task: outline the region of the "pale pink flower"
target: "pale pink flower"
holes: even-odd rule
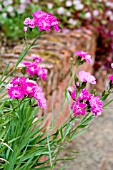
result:
[[[38,106],[42,108],[45,108],[46,110],[46,100],[44,96],[44,92],[43,94],[42,89],[41,87],[38,87],[35,92],[33,96],[37,101],[38,102]]]
[[[24,30],[25,34],[27,31],[27,27],[25,25]]]
[[[37,64],[42,62],[44,59],[42,58],[40,58],[40,56],[35,54],[31,54],[33,55],[29,56],[35,60]]]
[[[88,82],[92,84],[96,84],[96,80],[95,77],[88,72],[84,71],[80,71],[78,75],[78,78],[83,82]]]
[[[111,63],[111,68],[113,68],[113,63]]]
[[[42,67],[38,67],[37,74],[37,75],[43,79],[44,80],[46,80],[47,76],[48,70]]]
[[[33,17],[33,19],[27,18],[24,20],[24,24],[29,26],[30,28],[34,28],[35,26],[35,21]]]
[[[78,51],[76,51],[75,54],[76,55],[80,57],[85,60],[86,60],[87,63],[91,63],[92,61],[91,56],[86,52],[84,52],[80,50]]]
[[[22,67],[20,66],[25,67],[32,65],[31,64],[31,62],[24,61],[20,63],[19,62],[19,67]]]

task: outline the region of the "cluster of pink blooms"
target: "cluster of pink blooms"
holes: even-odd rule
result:
[[[8,84],[6,88],[8,89],[8,93],[11,99],[12,98],[21,99],[25,97],[26,96],[30,97],[28,98],[32,98],[32,97],[36,99],[38,103],[38,106],[42,108],[45,108],[46,110],[46,100],[44,96],[44,93],[42,92],[42,88],[36,84],[36,82],[32,80],[27,79],[29,78],[20,77],[16,77],[14,78],[13,78],[11,82]]]
[[[38,27],[39,31],[44,31],[42,30],[49,31],[51,27],[53,27],[55,31],[59,31],[59,26],[58,28],[59,24],[59,20],[58,22],[55,16],[54,16],[50,13],[45,12],[41,11],[37,11],[32,14],[33,18],[34,19],[27,18],[24,20],[24,24],[31,28],[34,28],[36,26]]]
[[[76,86],[72,86],[74,87],[70,87],[69,86],[68,91],[70,94],[72,99],[74,100],[70,107],[73,112],[74,115],[76,116],[81,115],[85,115],[87,111],[88,108],[88,112],[90,108],[90,112],[92,112],[93,113],[95,117],[101,114],[103,105],[103,102],[101,101],[99,96],[95,96],[91,94],[90,95],[85,87],[83,90],[82,89],[78,97],[77,96],[77,91]]]
[[[88,82],[92,84],[96,84],[96,80],[95,77],[88,72],[84,71],[80,71],[78,74],[78,78],[83,82]]]
[[[30,56],[34,61],[35,62],[28,62],[24,61],[19,64],[18,67],[26,67],[26,72],[31,76],[35,76],[36,75],[44,80],[46,80],[47,76],[48,70],[42,67],[41,67],[37,65],[43,61],[44,60],[37,55],[33,54]]]
[[[84,61],[85,59],[87,63],[91,63],[92,61],[91,56],[86,52],[84,52],[80,50],[78,51],[76,51],[75,54],[76,55],[79,57],[81,57]]]

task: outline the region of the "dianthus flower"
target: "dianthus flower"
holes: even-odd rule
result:
[[[24,97],[24,94],[22,88],[19,86],[13,86],[15,87],[11,87],[8,91],[8,95],[9,93],[10,98],[16,98],[20,99]]]
[[[34,19],[27,18],[25,19],[24,24],[29,26],[31,28],[35,28],[33,27],[38,26],[39,31],[44,31],[42,30],[49,31],[52,26],[55,30],[55,31],[59,31],[59,26],[58,28],[59,24],[59,21],[57,21],[56,17],[52,15],[52,14],[48,12],[49,13],[41,11],[37,11],[32,14],[33,18]]]
[[[76,51],[75,54],[76,55],[80,57],[85,60],[86,60],[87,63],[91,63],[92,61],[91,56],[86,52],[84,52],[80,50],[78,51]]]
[[[83,82],[88,82],[92,84],[96,84],[96,80],[95,77],[88,72],[84,71],[80,71],[78,75],[78,78]]]
[[[38,71],[38,67],[36,63],[32,62],[34,63],[31,62],[31,64],[27,66],[26,72],[31,76],[32,76],[36,75]]]
[[[71,109],[73,112],[74,116],[83,115],[87,114],[86,113],[86,109],[84,108],[88,105],[86,103],[82,103],[78,100],[74,102],[71,104]]]
[[[102,111],[103,103],[100,99],[100,97],[98,96],[94,96],[91,94],[89,94],[86,88],[82,89],[81,92],[80,91],[78,98],[76,95],[76,90],[77,90],[75,86],[71,87],[68,88],[68,92],[69,92],[71,96],[74,101],[71,105],[70,107],[73,112],[74,116],[83,115],[87,114],[86,113],[87,108],[88,110],[88,111],[92,112],[94,115],[96,117],[100,115]]]
[[[43,79],[44,80],[46,80],[48,71],[46,71],[48,70],[42,67],[38,67],[37,75]]]
[[[38,87],[35,92],[33,97],[37,100],[38,104],[38,106],[42,108],[46,108],[46,99],[44,97],[44,93],[42,92],[42,88],[40,87]]]
[[[103,104],[103,102],[101,101],[99,96],[92,96],[90,100],[89,101],[91,108],[91,112],[96,116],[101,115]]]
[[[8,89],[8,93],[10,97],[11,98],[15,98],[20,99],[25,97],[26,96],[31,97],[29,98],[33,97],[37,100],[38,104],[38,106],[42,108],[46,108],[46,100],[44,96],[44,93],[42,92],[42,88],[36,84],[36,82],[32,80],[27,79],[29,78],[20,77],[17,77],[13,78],[11,82],[8,84],[6,88]]]
[[[18,68],[22,68],[25,67],[30,66],[31,62],[23,61],[24,62],[20,62],[18,66]]]
[[[86,101],[90,99],[92,95],[90,94],[89,93],[87,89],[85,87],[80,93],[78,99],[79,100],[85,100]]]
[[[109,78],[109,80],[111,80],[113,84],[113,75],[111,75],[107,78]]]
[[[39,55],[32,54],[30,57],[34,59],[37,64],[41,63],[44,59],[39,57]]]
[[[33,19],[27,18],[24,20],[24,24],[29,26],[30,28],[34,28],[36,26],[34,18]]]
[[[22,67],[20,68],[25,67],[26,67],[26,72],[31,76],[35,76],[36,75],[44,80],[46,80],[47,76],[48,70],[42,67],[40,67],[37,65],[43,61],[43,59],[36,55],[31,55],[31,57],[36,61],[34,62],[28,62],[24,61],[26,62],[21,62],[18,67]]]
[[[111,63],[111,68],[113,68],[113,63]]]
[[[73,100],[77,99],[76,98],[76,86],[72,86],[74,87],[68,87],[68,91],[70,94]]]

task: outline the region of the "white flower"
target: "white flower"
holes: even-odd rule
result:
[[[69,22],[70,24],[75,25],[77,24],[77,21],[71,18],[70,17]]]
[[[93,16],[98,16],[99,15],[99,11],[95,9],[94,11],[93,9]]]
[[[9,5],[8,1],[3,1],[3,5],[6,6],[8,6]]]
[[[65,10],[63,7],[61,7],[57,9],[57,13],[59,14],[63,14]]]
[[[111,63],[111,68],[113,68],[113,63]]]
[[[8,5],[7,10],[9,13],[13,12],[13,6],[9,6]]]
[[[69,0],[67,1],[65,2],[67,3],[65,3],[67,7],[68,7],[72,6],[72,2]]]
[[[26,34],[27,30],[27,27],[25,25],[24,27],[24,31]]]
[[[89,12],[87,12],[84,17],[86,18],[84,19],[90,19],[91,17],[91,13]]]
[[[113,21],[113,15],[111,15],[110,18],[111,21]]]
[[[110,1],[106,2],[106,6],[109,7],[113,8],[113,2],[108,2]]]
[[[80,0],[74,0],[73,3],[74,5],[81,4]]]
[[[82,10],[84,6],[84,5],[80,3],[75,6],[76,10]]]
[[[5,18],[7,17],[7,13],[3,12],[5,13],[2,13],[2,17]]]
[[[5,4],[9,5],[13,3],[13,0],[6,0],[8,1],[4,1],[4,5]]]
[[[27,1],[25,0],[20,0],[20,3],[25,3]]]
[[[69,10],[67,13],[66,11],[66,16],[71,16],[71,12]]]
[[[17,12],[20,14],[24,12],[24,9],[20,8],[21,9],[17,9]]]
[[[53,5],[52,3],[48,3],[47,6],[49,9],[52,9]]]
[[[112,15],[112,11],[110,10],[109,10],[106,12],[106,16],[111,16]]]
[[[9,0],[9,4],[12,4],[13,2],[13,0]]]

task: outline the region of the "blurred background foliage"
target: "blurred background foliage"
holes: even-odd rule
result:
[[[112,55],[113,49],[113,1],[111,0],[53,0],[55,1],[49,0],[48,1],[42,0],[1,0],[0,3],[0,37],[3,42],[5,36],[6,40],[7,38],[7,42],[13,43],[14,40],[18,40],[24,36],[23,26],[23,22],[26,17],[31,17],[32,13],[37,10],[42,10],[46,12],[50,12],[54,14],[58,19],[60,22],[60,27],[63,29],[81,29],[82,27],[86,27],[86,28],[91,30],[96,33],[97,37],[97,53],[96,51],[97,58],[97,62],[95,63],[95,67],[96,69],[100,67],[99,63],[100,57],[100,55],[102,60],[106,59],[104,63],[108,63],[104,67],[109,67],[109,63],[111,63],[113,59],[113,53]],[[32,38],[37,34],[37,30],[36,27],[33,31]]]

